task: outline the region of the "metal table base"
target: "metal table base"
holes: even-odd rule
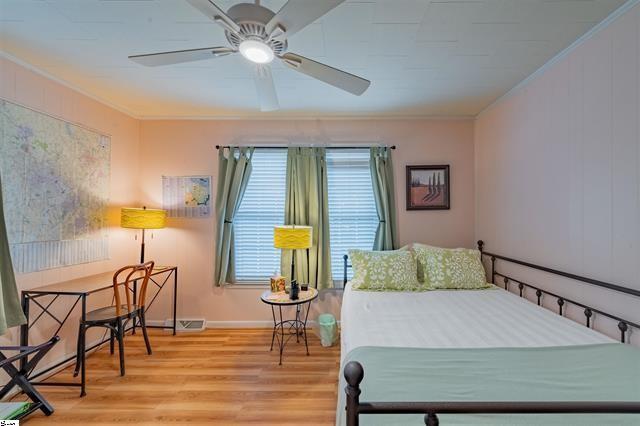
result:
[[[296,317],[292,320],[283,320],[282,305],[277,305],[279,316],[277,320],[276,315],[276,306],[271,305],[272,315],[274,323],[272,334],[272,338],[270,351],[272,351],[274,346],[274,341],[277,340],[279,349],[279,365],[282,365],[282,361],[284,348],[289,340],[294,336],[296,337],[296,342],[300,343],[301,335],[304,339],[307,357],[309,355],[306,325],[310,309],[311,299],[310,301],[296,305]],[[303,320],[302,312],[305,305],[306,307]]]

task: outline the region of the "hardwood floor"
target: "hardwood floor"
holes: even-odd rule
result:
[[[31,416],[23,423],[31,426],[46,424],[87,425],[157,425],[161,424],[182,425],[228,425],[251,424],[278,425],[288,424],[303,425],[334,425],[335,419],[340,345],[324,349],[315,335],[309,333],[310,356],[306,356],[303,343],[290,342],[286,348],[282,366],[278,366],[278,351],[269,352],[272,331],[263,329],[235,329],[231,330],[207,330],[201,333],[172,336],[151,329],[152,356],[146,354],[140,333],[125,339],[126,376],[119,377],[117,348],[115,355],[111,356],[107,345],[89,357],[87,365],[88,377],[87,396],[80,398],[78,388],[39,387],[57,411],[48,418],[39,413]],[[50,379],[54,381],[66,380],[72,375],[69,368]],[[14,400],[24,399],[22,394]]]

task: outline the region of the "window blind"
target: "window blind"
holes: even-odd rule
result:
[[[333,280],[342,282],[343,276],[343,255],[347,253],[349,249],[357,249],[372,250],[376,230],[379,222],[376,209],[369,166],[370,152],[368,148],[356,149],[327,150],[327,167],[331,257]],[[352,268],[348,268],[348,279],[352,277]]]
[[[280,269],[280,250],[273,247],[273,230],[274,226],[283,224],[286,186],[286,169],[287,153],[286,149],[256,149],[253,154],[252,171],[243,199],[234,221],[236,273],[236,277],[239,282],[248,282],[263,281]]]
[[[250,282],[263,281],[280,268],[280,250],[273,248],[273,226],[283,224],[286,183],[286,149],[276,149],[262,150],[258,148],[254,152],[252,173],[242,202],[234,221],[235,241],[236,279],[240,282]],[[371,250],[378,223],[369,167],[369,148],[357,149],[327,150],[327,169],[331,256],[333,279],[341,282],[343,278],[343,256],[350,249],[360,249]],[[352,270],[348,269],[348,277],[351,278]]]

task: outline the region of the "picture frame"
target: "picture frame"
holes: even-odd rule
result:
[[[449,210],[451,198],[450,193],[450,165],[410,165],[406,167],[406,210]]]

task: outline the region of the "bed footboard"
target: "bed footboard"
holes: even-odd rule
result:
[[[619,402],[603,401],[573,402],[569,401],[563,402],[556,401],[516,402],[511,401],[507,402],[360,402],[360,396],[361,392],[360,385],[365,375],[363,366],[358,361],[351,361],[344,367],[344,374],[347,384],[345,388],[346,396],[346,412],[347,426],[358,426],[360,414],[424,414],[424,421],[426,426],[439,426],[439,420],[438,415],[447,414],[528,414],[532,415],[541,414],[640,414],[640,402]],[[539,424],[545,424],[542,420]]]

